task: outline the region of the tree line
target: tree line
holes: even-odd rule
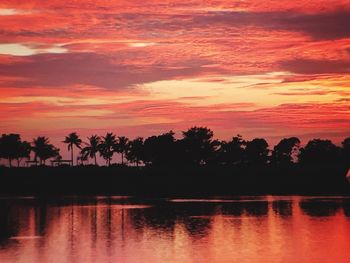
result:
[[[122,165],[132,164],[136,166],[143,165],[163,166],[182,165],[225,165],[229,166],[250,165],[271,165],[286,166],[296,164],[315,164],[326,163],[350,165],[350,137],[343,140],[340,147],[333,144],[331,140],[323,139],[312,139],[302,148],[300,139],[296,137],[284,138],[270,150],[266,139],[256,138],[252,140],[244,140],[240,134],[228,141],[214,139],[214,132],[206,127],[193,127],[182,133],[182,139],[176,139],[173,131],[145,138],[139,137],[132,140],[124,136],[118,136],[111,132],[104,136],[92,135],[84,142],[77,133],[73,132],[67,135],[62,142],[66,144],[71,155],[70,164],[74,166],[74,159],[82,165],[90,159],[97,166],[97,156],[101,156],[105,161],[107,166],[111,165],[114,154],[120,154]],[[13,166],[14,160],[19,167],[24,159],[28,161],[33,156],[32,162],[41,165],[46,165],[48,160],[54,161],[59,164],[63,162],[59,149],[49,142],[49,138],[42,136],[35,138],[31,142],[23,141],[19,134],[3,134],[0,138],[0,158],[8,160],[8,166]]]

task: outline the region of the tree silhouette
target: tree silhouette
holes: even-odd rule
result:
[[[247,163],[250,164],[260,165],[265,164],[267,163],[269,151],[268,148],[268,144],[265,139],[260,138],[256,138],[251,141],[248,141],[246,145],[245,152],[245,158]]]
[[[296,137],[291,137],[289,138],[285,138],[280,141],[274,148],[271,159],[272,162],[278,165],[288,165],[292,163],[293,159],[293,158],[297,157],[299,151],[300,145],[300,140]]]
[[[214,158],[216,149],[218,142],[212,140],[213,136],[213,131],[205,127],[193,127],[183,133],[183,137],[182,144],[184,152],[188,159],[190,161],[194,164],[207,164],[210,160]]]
[[[143,152],[143,161],[148,164],[157,165],[167,165],[175,163],[175,140],[173,130],[158,136],[153,136],[149,137],[144,141]]]
[[[100,155],[105,159],[108,166],[110,166],[111,162],[113,156],[117,141],[116,140],[116,136],[112,133],[107,133],[106,136],[102,137],[102,142],[99,151],[100,151]]]
[[[67,136],[65,138],[64,143],[68,144],[68,151],[71,151],[71,159],[72,167],[74,164],[74,157],[73,150],[74,146],[75,146],[80,149],[81,149],[81,145],[82,141],[79,137],[76,132],[72,132],[74,133],[71,133]]]
[[[325,164],[350,165],[350,138],[343,139],[342,147],[335,146],[330,140],[313,139],[309,141],[304,148],[300,148],[300,140],[296,137],[284,138],[274,147],[270,154],[267,141],[261,138],[257,138],[247,142],[239,134],[228,141],[213,140],[214,132],[205,127],[193,127],[183,132],[183,139],[176,139],[173,131],[149,137],[144,140],[140,137],[130,141],[126,136],[117,137],[112,133],[108,133],[102,138],[97,135],[92,135],[82,148],[82,141],[74,131],[65,137],[64,143],[68,144],[68,149],[71,153],[71,164],[74,165],[74,158],[73,147],[81,148],[77,161],[82,164],[90,157],[97,166],[97,153],[106,160],[106,164],[110,167],[114,152],[121,153],[121,164],[124,165],[125,158],[138,167],[141,163],[147,166],[157,166],[174,167],[181,164],[188,167],[199,165],[217,165],[240,166],[241,164],[260,167],[269,163],[276,166],[274,168],[288,166],[296,162],[301,168],[305,165]],[[13,161],[17,159],[17,167],[23,158],[29,158],[32,150],[35,155],[35,160],[39,159],[41,166],[47,159],[59,157],[59,150],[49,143],[49,139],[43,136],[35,138],[31,144],[21,140],[20,134],[1,134],[0,139],[0,158],[7,161],[9,166],[13,167]]]
[[[330,140],[314,139],[309,141],[307,145],[305,147],[301,149],[299,156],[300,163],[305,164],[319,164],[334,163],[339,161],[340,159],[340,148],[333,144]]]
[[[48,138],[43,136],[44,137],[39,136],[33,140],[32,146],[32,150],[35,154],[35,159],[36,161],[38,157],[39,159],[40,165],[46,164],[46,160],[52,158],[59,156],[59,149],[54,147],[53,145],[49,143],[49,139]]]
[[[0,157],[3,158],[7,159],[9,164],[9,167],[12,167],[12,160],[16,159],[17,161],[17,165],[19,166],[21,158],[29,158],[30,152],[30,147],[28,147],[28,142],[22,142],[19,134],[3,134],[0,138]]]
[[[143,158],[143,147],[144,145],[143,138],[139,137],[135,139],[130,141],[129,143],[128,150],[126,156],[127,160],[128,160],[132,163],[136,164],[137,168]]]
[[[23,158],[30,159],[30,154],[32,149],[30,143],[26,141],[22,141],[19,147],[16,159],[17,159],[17,165],[19,168],[20,164],[20,163]]]
[[[87,145],[81,150],[83,156],[89,157],[94,159],[94,164],[97,165],[97,158],[96,156],[100,149],[101,145],[101,139],[100,137],[96,135],[91,135],[93,136],[88,137],[88,143],[84,143]]]
[[[345,139],[344,139],[342,143],[342,158],[345,164],[349,166],[350,166],[350,137]]]
[[[89,154],[88,153],[83,151],[83,149],[82,149],[79,154],[77,158],[77,166],[78,164],[83,165],[84,165],[84,162],[88,160],[89,156]],[[80,163],[79,162],[80,160]]]
[[[0,139],[1,153],[1,157],[7,159],[8,159],[9,168],[10,167],[12,167],[12,161],[15,157],[16,156],[15,149],[17,144],[19,144],[19,135],[17,134],[2,134],[1,141]]]
[[[231,165],[235,165],[239,164],[243,162],[244,151],[246,144],[247,143],[243,140],[241,135],[236,135],[238,136],[233,137],[231,141],[227,142],[225,141],[221,141],[220,143],[219,156],[219,161],[222,163]]]
[[[123,136],[119,136],[117,139],[117,143],[114,146],[114,151],[121,154],[121,163],[123,166],[124,162],[124,157],[128,149],[129,143],[129,139],[127,137]]]

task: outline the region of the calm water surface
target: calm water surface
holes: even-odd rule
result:
[[[269,197],[245,197],[226,199],[215,198],[205,199],[168,199],[140,200],[130,197],[65,198],[59,200],[45,201],[33,198],[19,199],[8,199],[4,198],[0,200],[0,263],[61,263],[70,262],[74,263],[143,262],[270,262],[350,262],[350,199],[343,197]]]

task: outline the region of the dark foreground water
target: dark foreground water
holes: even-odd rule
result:
[[[245,197],[226,199],[215,198],[203,199],[158,199],[143,201],[130,197],[63,198],[59,200],[45,201],[33,198],[19,199],[8,199],[4,198],[0,200],[0,262],[45,263],[73,262],[78,263],[139,262],[256,262],[349,262],[350,254],[350,199],[343,197],[269,197]]]

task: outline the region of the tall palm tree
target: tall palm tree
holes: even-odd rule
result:
[[[33,140],[32,146],[32,150],[35,154],[35,159],[36,161],[39,157],[40,165],[44,164],[45,165],[46,160],[52,158],[59,156],[59,149],[54,147],[53,145],[49,143],[49,139],[48,138],[43,136],[44,137],[39,136]]]
[[[72,132],[74,133],[71,133],[67,136],[65,138],[64,143],[68,144],[68,151],[71,151],[71,160],[72,166],[74,165],[73,161],[74,156],[73,151],[73,146],[75,146],[80,149],[81,149],[81,145],[82,141],[79,137],[76,132]]]
[[[99,150],[101,155],[106,161],[108,166],[110,166],[114,151],[117,142],[116,137],[117,136],[112,133],[107,133],[106,136],[102,137],[102,142]]]
[[[121,154],[121,163],[123,166],[124,162],[124,156],[126,153],[128,149],[129,145],[129,139],[127,137],[123,136],[119,136],[118,139],[117,143],[114,150],[119,153]]]
[[[83,148],[82,151],[83,154],[87,154],[89,157],[94,159],[95,165],[97,165],[97,161],[96,156],[97,152],[100,150],[101,143],[101,139],[100,137],[96,135],[92,135],[91,137],[88,137],[88,143],[86,143],[86,147]]]

